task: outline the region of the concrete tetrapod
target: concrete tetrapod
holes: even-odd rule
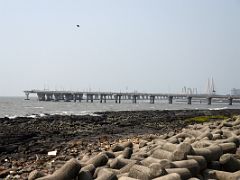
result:
[[[104,153],[99,153],[99,154],[93,157],[86,162],[86,165],[93,164],[95,168],[96,167],[97,167],[105,165],[108,161],[108,156]]]
[[[143,180],[149,180],[151,179],[150,170],[149,168],[144,166],[139,165],[136,165],[132,166],[129,172],[129,177],[130,177]]]
[[[117,176],[112,172],[108,169],[106,168],[102,168],[104,169],[99,170],[98,174],[97,172],[97,176],[96,180],[117,180]]]
[[[203,156],[206,160],[208,162],[215,160],[218,160],[223,153],[223,151],[221,147],[222,146],[213,145],[215,146],[211,146],[204,148],[193,148],[194,150],[194,154],[199,156]]]
[[[40,171],[36,170],[35,170],[31,172],[28,177],[28,180],[34,180],[38,178],[40,178],[46,176],[46,174]]]
[[[191,172],[192,176],[196,176],[200,171],[200,169],[199,165],[197,161],[193,159],[188,160],[176,161],[172,162],[172,164],[173,164],[175,168],[186,168]]]
[[[94,173],[96,169],[94,165],[92,164],[88,164],[90,165],[87,165],[81,168],[80,172],[83,171],[87,171],[91,173],[91,175],[94,175]]]
[[[159,149],[154,150],[152,154],[152,157],[160,159],[167,159],[171,161],[174,161],[186,159],[187,154],[186,152],[179,149],[178,149],[173,152],[169,152],[169,151],[158,148]]]
[[[239,170],[240,170],[240,160],[236,158],[236,155],[232,154],[225,154],[221,156],[219,162],[220,160],[220,163],[225,171],[231,172],[235,172]]]
[[[199,165],[200,171],[207,168],[207,164],[206,159],[202,156],[191,155],[187,155],[187,158],[188,160],[193,159],[197,161]]]
[[[132,148],[127,147],[123,150],[122,154],[119,155],[118,158],[124,158],[129,159],[131,156],[133,152]]]
[[[169,168],[171,169],[166,169],[166,170],[168,174],[175,173],[179,174],[182,180],[183,179],[188,179],[192,177],[192,175],[188,168]]]
[[[136,165],[132,166],[132,167],[129,172],[129,177],[130,177],[143,180],[149,180],[155,178],[157,176],[161,176],[167,174],[165,170],[166,169],[164,169],[160,167],[156,165],[158,164],[153,164],[153,165],[149,167],[150,168],[144,166],[138,165]]]
[[[120,169],[127,165],[131,163],[134,163],[135,165],[136,161],[134,160],[119,158],[114,158],[116,159],[111,159],[109,163],[109,167],[115,169]]]
[[[169,168],[173,167],[173,165],[171,161],[167,159],[159,159],[149,156],[151,157],[148,157],[141,161],[141,164],[145,166],[148,166],[148,168],[151,164],[156,163],[160,164],[162,168]]]
[[[228,142],[230,143],[222,143],[218,144],[222,149],[223,150],[223,154],[229,153],[233,153],[234,154],[236,152],[237,148],[236,144],[232,142]]]
[[[113,152],[122,151],[127,147],[132,148],[133,147],[133,143],[129,141],[121,143],[120,144],[116,144],[111,147],[111,149]]]
[[[192,146],[188,143],[182,142],[184,143],[179,144],[175,145],[177,144],[167,143],[169,142],[165,143],[164,143],[161,148],[161,149],[166,150],[170,152],[174,152],[178,151],[180,155],[180,151],[181,152],[184,154],[191,154],[193,151]]]
[[[121,176],[123,177],[118,178],[118,180],[137,180],[137,179],[125,176]]]
[[[206,168],[210,169],[217,170],[222,170],[222,167],[219,161],[212,161],[208,163],[208,167]]]
[[[204,178],[206,179],[210,179],[210,178],[214,179],[223,180],[239,180],[240,178],[240,171],[238,171],[234,173],[222,171],[207,169],[204,172]]]
[[[133,166],[138,162],[136,160],[132,160],[127,163],[129,164],[127,164],[119,170],[119,173],[128,173],[132,167]]]
[[[181,180],[181,178],[179,174],[175,173],[170,173],[172,174],[169,174],[159,177],[152,179],[155,180]]]
[[[81,170],[81,166],[80,164],[76,159],[72,158],[72,159],[66,162],[61,168],[56,171],[51,175],[50,175],[43,177],[37,179],[39,180],[62,180],[73,179],[77,177],[79,173],[80,168]]]
[[[78,179],[81,180],[93,180],[93,178],[90,172],[88,171],[80,171],[78,175]]]
[[[163,168],[162,168],[161,164],[156,163],[152,163],[154,164],[151,164],[149,168],[150,170],[150,174],[151,178],[153,178],[165,175],[167,174],[166,170]]]

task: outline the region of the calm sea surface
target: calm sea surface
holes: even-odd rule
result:
[[[230,107],[226,102],[218,103],[215,102],[208,106],[206,102],[201,103],[198,101],[193,101],[191,106],[185,102],[181,102],[174,100],[172,104],[168,104],[167,100],[157,100],[154,104],[150,104],[149,101],[138,101],[137,104],[134,104],[130,101],[122,101],[121,104],[115,104],[115,102],[110,100],[105,103],[100,104],[97,100],[93,103],[81,102],[82,103],[76,102],[77,103],[71,102],[41,102],[37,100],[37,98],[32,97],[31,100],[26,101],[23,97],[0,97],[0,117],[28,116],[36,114],[42,115],[45,114],[68,114],[66,115],[75,114],[90,114],[94,112],[105,111],[114,111],[137,110],[165,110],[188,109],[219,109],[223,108],[236,109],[240,109],[240,103],[235,103]]]

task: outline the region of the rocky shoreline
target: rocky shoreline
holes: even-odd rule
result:
[[[14,119],[4,118],[0,118],[0,179],[27,179],[33,170],[38,170],[45,174],[51,174],[69,160],[74,164],[72,158],[77,159],[81,162],[104,151],[110,152],[117,143],[123,142],[130,142],[134,147],[142,142],[153,142],[153,137],[159,137],[171,138],[193,123],[185,120],[197,116],[203,116],[222,115],[228,117],[240,114],[240,110],[234,109],[225,109],[223,110],[182,110],[160,111],[135,111],[113,112],[103,112],[97,113],[93,116],[88,115],[80,116],[63,116],[57,115],[35,118],[18,117]],[[51,151],[57,152],[55,156],[47,155]],[[134,151],[134,148],[126,146]],[[81,167],[84,164],[79,163]],[[129,159],[124,157],[122,159]]]

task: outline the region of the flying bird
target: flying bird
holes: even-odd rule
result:
[[[81,26],[79,25],[75,25],[79,28]]]

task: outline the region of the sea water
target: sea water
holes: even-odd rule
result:
[[[35,115],[42,116],[49,114],[56,114],[69,115],[74,114],[78,115],[91,114],[95,112],[108,111],[122,111],[145,110],[167,110],[190,109],[240,109],[240,103],[234,103],[230,106],[227,102],[214,102],[208,106],[206,101],[192,101],[192,105],[188,105],[186,101],[181,101],[174,100],[172,104],[168,104],[168,100],[156,100],[154,104],[150,104],[148,100],[138,100],[136,104],[134,104],[129,100],[123,100],[120,104],[116,104],[114,100],[107,100],[107,103],[100,103],[99,100],[96,100],[92,103],[88,102],[88,103],[84,100],[81,102],[65,102],[61,101],[57,102],[39,101],[33,97],[29,100],[24,100],[24,97],[0,97],[0,117],[8,117],[13,118],[19,116],[29,116],[34,117]]]

